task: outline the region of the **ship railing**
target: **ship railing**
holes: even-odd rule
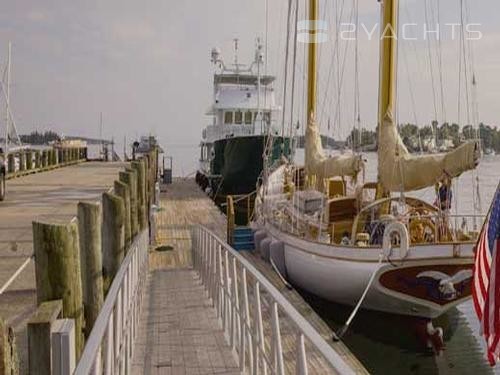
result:
[[[214,140],[225,138],[228,136],[236,136],[234,137],[243,136],[254,135],[255,132],[253,126],[250,124],[224,124],[220,125],[210,125],[206,127],[204,135],[205,139],[213,141]]]
[[[90,334],[81,357],[73,374],[77,375],[98,374],[131,374],[131,368],[135,338],[137,330],[148,271],[148,231],[146,230],[138,235],[130,247],[112,283],[100,312]]]
[[[341,244],[347,233],[349,244],[353,246],[359,242],[363,243],[362,247],[369,246],[377,247],[381,246],[384,229],[389,219],[372,219],[367,215],[356,220],[350,219],[336,220],[327,222],[317,217],[302,215],[287,202],[280,204],[275,204],[274,207],[278,207],[278,212],[283,212],[288,215],[275,217],[271,214],[268,215],[280,230],[295,235],[305,235],[322,243]],[[466,243],[475,242],[485,219],[485,215],[473,214],[454,214],[440,212],[428,214],[396,217],[394,218],[404,223],[408,230],[411,243],[416,245],[423,244]],[[368,234],[370,239],[358,238],[358,234]],[[418,231],[424,231],[419,236]]]
[[[469,214],[451,214],[441,212],[421,215],[396,217],[395,219],[404,223],[408,230],[410,237],[410,241],[415,244],[431,244],[465,242],[475,242],[485,218],[485,215]],[[329,235],[338,239],[342,232],[347,231],[353,245],[357,242],[357,234],[362,233],[366,233],[370,235],[370,242],[381,245],[384,227],[388,223],[387,219],[376,219],[364,218],[357,221],[353,229],[353,220],[344,220],[332,222],[329,228]],[[295,228],[292,224],[292,232],[296,232]],[[379,241],[373,239],[374,236],[378,236]],[[424,232],[419,236],[418,231]],[[336,241],[331,240],[331,242],[340,242]]]
[[[308,373],[308,357],[315,361],[323,359],[331,368],[333,373],[346,374],[353,374],[354,372],[341,356],[327,343],[311,325],[269,281],[251,264],[210,230],[202,226],[195,226],[192,230],[193,256],[194,267],[199,273],[203,284],[212,302],[227,339],[238,358],[241,372],[252,374],[285,374],[284,354],[288,359],[295,359],[295,374],[304,375]]]

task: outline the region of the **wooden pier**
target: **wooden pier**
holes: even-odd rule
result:
[[[161,194],[160,204],[161,208],[157,217],[156,239],[158,251],[153,251],[150,255],[150,268],[155,270],[150,277],[151,286],[149,291],[157,296],[162,284],[166,294],[174,292],[163,282],[155,282],[172,274],[167,272],[184,272],[181,277],[189,281],[179,290],[179,294],[194,296],[200,287],[198,278],[192,272],[190,225],[199,224],[206,226],[224,240],[226,233],[226,218],[208,197],[200,189],[192,179],[175,179],[173,184],[168,187],[166,192]],[[297,291],[287,289],[269,265],[252,252],[242,251],[241,254],[264,275],[309,322],[317,331],[348,364],[355,373],[362,374],[368,373],[361,364],[342,342],[332,342],[333,331],[312,309],[304,300]],[[162,320],[154,314],[149,322],[143,320],[141,331],[143,338],[154,336],[161,349],[153,349],[154,355],[148,357],[143,351],[139,355],[140,359],[134,359],[134,365],[138,362],[144,366],[149,359],[148,367],[158,369],[162,365],[161,347],[162,340],[168,340],[169,332],[161,329],[157,320]],[[297,336],[285,318],[282,322],[282,339],[285,373],[295,373],[294,349]],[[309,373],[314,374],[324,374],[331,373],[331,369],[318,354],[313,351],[308,360]],[[172,373],[209,373],[187,366],[181,359],[175,372],[175,361],[171,357]],[[193,309],[199,310],[201,305],[205,306],[205,314],[213,319],[215,310],[208,308],[206,298],[199,297],[191,301]],[[263,308],[265,331],[271,331],[270,308]],[[181,352],[188,356],[196,357],[198,346],[191,347],[182,346]],[[188,322],[185,328],[179,320],[175,326],[181,333],[183,329],[190,331]],[[228,371],[232,371],[232,361],[220,362],[228,365]],[[165,306],[165,316],[170,316],[170,308]],[[223,333],[219,326],[211,330],[219,331],[218,336]],[[198,326],[194,331],[203,336]],[[272,344],[267,341],[266,346],[269,351]],[[253,290],[248,291],[253,296]],[[224,359],[230,358],[225,354]]]
[[[0,206],[0,286],[9,285],[0,292],[0,329],[3,338],[9,337],[8,326],[15,331],[15,343],[10,361],[20,360],[20,373],[41,374],[50,373],[55,366],[64,373],[86,374],[90,371],[106,374],[124,373],[143,374],[238,374],[255,366],[273,366],[269,352],[279,353],[281,373],[319,374],[336,373],[331,367],[333,363],[350,373],[365,374],[366,370],[342,343],[333,343],[331,330],[295,291],[286,289],[271,267],[251,252],[236,253],[225,242],[227,219],[191,179],[177,179],[160,194],[154,191],[155,167],[150,155],[139,162],[129,163],[85,162],[11,179],[7,183],[8,197]],[[201,232],[211,235],[210,244],[231,253],[225,260],[218,257],[219,266],[215,266],[216,252],[208,261],[199,238]],[[237,294],[228,295],[228,287],[242,288],[241,303],[260,301],[257,311],[241,315]],[[73,331],[73,341],[64,341],[67,346],[57,348],[49,344],[51,335],[65,335],[64,327]],[[260,344],[245,329],[245,323],[254,331],[260,323],[263,337]],[[230,265],[234,267],[224,280],[215,280],[215,271]],[[78,254],[79,262],[58,263],[57,257]],[[54,363],[54,353],[75,359]],[[0,375],[19,373],[5,368],[0,363]],[[89,287],[95,288],[102,297],[89,295]],[[66,238],[58,243],[54,233],[62,233]],[[233,307],[233,313],[221,308],[223,303]],[[53,274],[57,264],[59,276]],[[299,371],[300,358],[305,361]],[[0,346],[0,355],[7,348]]]
[[[78,202],[82,200],[99,200],[102,193],[110,190],[119,171],[123,169],[125,163],[111,163],[89,162],[20,177],[7,181],[7,198],[0,205],[0,285],[4,285],[12,275],[33,253],[33,245],[32,222],[37,219],[67,219],[75,216]],[[0,294],[0,315],[8,325],[13,327],[16,334],[22,373],[27,373],[27,347],[26,324],[36,309],[36,287],[34,265],[33,260],[29,260],[29,264],[5,291]]]

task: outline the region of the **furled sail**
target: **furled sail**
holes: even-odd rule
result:
[[[411,155],[400,138],[390,110],[385,116],[379,131],[378,157],[379,181],[385,190],[396,192],[417,190],[434,185],[445,175],[453,178],[468,170],[474,169],[478,163],[480,155],[479,146],[476,141],[467,142],[452,151],[446,153],[426,155]]]
[[[339,155],[331,157],[326,156],[321,143],[321,139],[317,125],[314,118],[309,121],[306,131],[305,154],[305,162],[306,174],[309,176],[315,176],[316,181],[320,183],[326,178],[338,176],[348,176],[356,178],[358,174],[363,168],[363,161],[361,155],[347,154]]]

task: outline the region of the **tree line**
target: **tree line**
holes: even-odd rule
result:
[[[479,136],[485,151],[494,151],[500,154],[500,130],[496,127],[481,123],[478,128],[468,125],[461,128],[457,123],[444,123],[440,125],[435,121],[430,125],[419,127],[411,123],[401,124],[397,128],[404,143],[410,152],[445,150],[456,147],[466,140],[475,139]],[[377,144],[377,130],[370,130],[363,128],[352,130],[346,141],[347,145],[352,148],[358,150],[376,150]]]
[[[34,131],[28,134],[20,136],[21,142],[26,144],[37,145],[45,145],[53,141],[59,141],[61,138],[57,133],[49,130],[49,131],[42,132]]]

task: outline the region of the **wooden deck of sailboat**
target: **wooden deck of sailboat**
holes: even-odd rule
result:
[[[157,249],[165,251],[153,251],[150,256],[150,291],[155,290],[155,285],[162,278],[171,277],[163,272],[188,272],[177,276],[186,278],[187,273],[192,276],[192,265],[190,231],[190,226],[194,224],[203,224],[213,231],[221,238],[226,238],[226,221],[225,217],[205,194],[198,187],[192,179],[176,179],[173,184],[169,186],[166,193],[162,194],[156,232]],[[264,275],[313,326],[332,346],[345,360],[357,374],[366,374],[366,370],[344,344],[331,342],[332,331],[325,322],[321,319],[295,290],[289,290],[285,288],[279,278],[265,262],[251,252],[240,252],[249,261]],[[294,373],[296,356],[295,350],[296,336],[296,330],[292,322],[280,314],[282,343],[284,356],[285,373]],[[306,343],[306,350],[308,354],[308,366],[310,374],[325,374],[332,372],[320,354],[316,352]],[[271,320],[270,307],[265,301],[265,293],[261,292],[264,328],[265,332],[269,332],[271,328],[270,324]],[[183,289],[187,297],[193,298],[193,303],[201,298],[193,290],[200,287],[198,283],[189,282],[184,285]],[[138,337],[144,337],[144,330],[148,330],[159,342],[163,340],[160,327],[154,328],[143,324]],[[157,305],[151,298],[166,298],[161,293],[150,297],[150,304]],[[204,310],[209,316],[213,316],[213,308],[206,306]],[[254,292],[250,286],[248,292],[250,301],[254,300]],[[161,365],[160,357],[149,356],[150,360],[155,360]],[[219,346],[217,350],[222,350],[222,357],[227,359],[227,353]],[[266,351],[270,352],[271,342],[266,341]],[[253,281],[249,275],[249,285],[253,285]],[[222,334],[222,329],[211,327]],[[166,307],[165,316],[171,313]],[[191,350],[198,350],[194,346]]]

